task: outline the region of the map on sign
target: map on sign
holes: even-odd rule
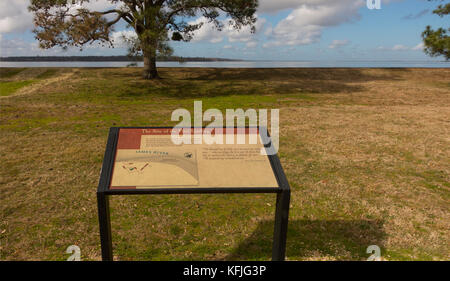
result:
[[[155,128],[145,129],[136,129],[120,128],[112,175],[110,189],[142,189],[180,187],[209,187],[279,187],[267,155],[260,154],[263,145],[257,129],[247,129],[240,132],[235,130],[229,135],[225,130],[215,137],[223,137],[223,144],[194,144],[194,139],[191,144],[173,144],[171,137],[172,129],[159,129]],[[234,144],[227,144],[226,138],[231,136],[234,140]],[[245,139],[244,144],[236,144],[239,137]],[[192,131],[192,137],[198,137]],[[251,139],[257,141],[252,145]]]

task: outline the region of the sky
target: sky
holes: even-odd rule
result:
[[[432,60],[423,51],[421,34],[427,25],[434,27],[448,27],[448,19],[431,14],[438,2],[422,0],[381,0],[381,9],[368,9],[367,0],[260,0],[257,14],[256,33],[252,34],[248,27],[238,31],[228,27],[219,32],[208,23],[195,32],[194,39],[190,42],[171,42],[175,55],[186,57],[214,57],[255,60],[285,60],[289,61],[314,60]],[[126,26],[125,22],[119,22],[111,35],[115,40],[115,48],[106,48],[96,44],[88,46],[81,51],[76,48],[65,50],[57,47],[47,50],[39,49],[33,33],[33,16],[27,9],[30,0],[0,0],[0,56],[47,56],[94,55],[126,55],[126,46],[121,38],[121,34],[134,34]],[[100,11],[109,8],[112,4],[107,0],[91,0],[90,7]],[[201,16],[188,20],[193,22],[202,20]],[[442,56],[436,60],[443,60]]]

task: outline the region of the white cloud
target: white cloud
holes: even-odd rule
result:
[[[234,29],[232,26],[228,26],[226,30],[226,37],[227,35],[229,41],[232,42],[249,42],[255,39],[255,34],[253,34],[252,35],[250,26],[245,26],[243,27],[239,30]],[[258,18],[258,19],[255,25],[256,31],[257,32],[261,31],[266,23],[266,19],[262,18]]]
[[[228,24],[228,20],[223,20],[224,28],[219,32],[215,27],[213,23],[209,23],[205,17],[200,17],[193,21],[189,22],[189,24],[196,24],[204,22],[203,26],[199,29],[195,31],[193,37],[192,42],[202,42],[218,43],[222,42],[226,37],[229,42],[237,42],[250,43],[256,39],[256,34],[251,33],[251,29],[250,26],[244,26],[239,30],[236,29]],[[259,17],[255,25],[256,33],[262,30],[267,20]]]
[[[417,51],[423,51],[424,49],[424,43],[422,42],[416,45],[416,46],[412,48],[412,50]]]
[[[0,56],[4,57],[13,56],[68,56],[91,55],[124,55],[126,44],[121,35],[132,36],[136,33],[129,31],[121,31],[112,33],[112,37],[115,41],[114,44],[115,49],[114,51],[107,47],[102,47],[100,43],[89,44],[83,47],[83,52],[80,52],[80,49],[75,47],[70,47],[66,49],[57,46],[50,49],[40,49],[37,41],[30,42],[20,38],[6,39],[0,33]]]
[[[115,48],[125,48],[128,46],[126,40],[124,39],[129,38],[127,39],[137,38],[137,35],[134,30],[125,30],[121,31],[117,31],[112,33],[110,37]]]
[[[28,7],[30,4],[30,0],[15,0],[11,1],[5,0],[0,0],[0,33],[8,33],[30,31],[33,29],[33,15],[28,11]],[[85,7],[97,11],[103,11],[110,8],[117,6],[117,4],[113,4],[107,0],[98,0],[85,3],[82,5],[77,4],[72,6],[72,11],[81,7]]]
[[[424,43],[420,43],[413,47],[410,47],[400,44],[395,45],[392,47],[379,46],[377,49],[381,51],[422,51],[424,47]]]
[[[24,56],[32,54],[37,54],[40,50],[37,42],[27,42],[21,39],[2,39],[2,36],[0,36],[0,56]]]
[[[345,46],[349,44],[349,40],[333,40],[331,44],[328,47],[331,49],[335,49]]]
[[[249,48],[255,48],[258,44],[259,43],[255,41],[251,41],[247,43],[246,42],[246,47]]]
[[[218,43],[222,41],[223,41],[223,34],[219,33],[215,28],[213,23],[209,23],[205,17],[200,17],[193,21],[189,22],[189,24],[199,24],[203,22],[204,23],[201,28],[200,28],[193,33],[194,35],[192,41],[193,42],[206,41],[212,43]]]
[[[399,44],[398,44],[393,47],[392,48],[393,51],[401,51],[408,50],[410,49],[406,46]]]
[[[287,45],[291,46],[296,45],[304,45],[318,42],[325,27],[334,26],[359,18],[358,10],[364,5],[364,2],[359,0],[348,0],[332,1],[319,0],[315,1],[311,0],[301,0],[296,2],[298,5],[286,18],[282,20],[274,27],[266,30],[265,34],[269,36],[270,41],[263,46],[267,47]]]
[[[329,5],[336,4],[332,2],[346,2],[341,0],[336,1],[330,0],[259,0],[258,12],[269,13],[275,13],[284,10],[290,9],[294,9],[298,8],[303,5],[311,6],[314,5]],[[382,0],[382,4],[388,4],[392,2],[400,2],[405,0]],[[356,0],[353,2],[360,2],[360,6],[366,6],[367,0]]]
[[[2,0],[0,3],[0,33],[21,32],[32,29],[33,25],[32,19],[32,15],[28,11],[29,0],[20,0],[10,1]]]
[[[258,11],[261,12],[265,12],[272,13],[287,9],[293,8],[297,8],[301,3],[298,2],[311,2],[313,1],[308,1],[288,0],[260,0],[259,3]],[[319,1],[314,1],[317,2],[321,2]]]
[[[70,47],[66,50],[65,50],[60,47],[56,47],[49,49],[40,49],[37,41],[30,42],[24,40],[20,38],[8,39],[3,38],[0,35],[0,56],[6,57],[13,56],[56,56],[81,55],[81,54],[78,48]],[[89,53],[94,54],[92,53],[98,51],[102,52],[102,49],[97,46],[91,45],[93,46],[87,46],[86,49],[90,49]]]

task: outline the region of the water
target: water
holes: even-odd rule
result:
[[[310,68],[314,67],[321,68],[333,67],[356,68],[450,68],[450,62],[440,61],[369,61],[343,60],[341,61],[233,61],[221,62],[223,61],[213,62],[187,62],[183,63],[175,62],[157,62],[157,67],[194,67],[217,68]],[[124,67],[128,66],[131,62],[69,62],[65,61],[63,62],[0,62],[0,67]],[[138,62],[138,66],[143,66],[142,62]]]

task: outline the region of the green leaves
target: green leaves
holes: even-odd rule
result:
[[[430,26],[427,26],[425,31],[422,34],[423,41],[425,46],[424,51],[429,55],[434,57],[443,55],[448,61],[450,58],[450,39],[448,35],[450,28],[445,29],[441,27],[434,31]],[[440,5],[432,12],[442,17],[450,13],[450,3],[444,5]]]
[[[255,15],[258,4],[257,0],[131,0],[110,0],[111,4],[122,4],[121,7],[103,11],[92,11],[78,6],[89,2],[89,0],[32,0],[28,9],[34,13],[34,22],[36,26],[34,32],[42,48],[51,48],[55,46],[76,46],[81,48],[85,44],[97,41],[111,44],[110,35],[116,23],[123,20],[137,32],[138,38],[144,41],[169,41],[167,34],[172,34],[172,39],[176,41],[188,41],[192,39],[195,30],[199,29],[204,23],[187,23],[184,19],[202,15],[209,22],[213,22],[219,31],[223,26],[223,22],[218,20],[221,15],[230,18],[229,22],[234,28],[239,29],[245,25],[254,25],[256,21]],[[145,46],[146,42],[140,42]]]
[[[36,27],[33,31],[41,47],[46,49],[58,46],[65,48],[72,46],[83,48],[84,45],[96,42],[113,47],[111,36],[115,24],[122,20],[135,30],[137,37],[124,39],[129,45],[129,55],[134,56],[143,54],[145,60],[152,63],[152,77],[157,76],[156,72],[155,59],[157,54],[165,56],[171,55],[173,51],[168,44],[169,38],[175,41],[189,41],[193,38],[195,31],[201,28],[207,22],[213,23],[218,30],[223,29],[224,23],[219,17],[226,17],[230,19],[228,23],[235,28],[239,29],[246,25],[252,26],[251,31],[255,30],[254,25],[256,21],[255,13],[258,4],[258,0],[108,0],[114,8],[102,11],[93,11],[81,6],[90,0],[31,0],[30,11],[34,13],[34,22]],[[201,16],[206,22],[186,22],[190,18]]]
[[[422,33],[422,37],[424,42],[425,48],[425,52],[429,55],[433,57],[443,55],[448,61],[450,58],[450,39],[448,35],[447,35],[450,29],[444,30],[446,29],[441,28],[434,30],[429,26],[427,26],[426,30]]]
[[[438,15],[442,17],[445,15],[448,15],[450,12],[450,3],[445,4],[447,5],[439,5],[433,12],[433,13]]]

